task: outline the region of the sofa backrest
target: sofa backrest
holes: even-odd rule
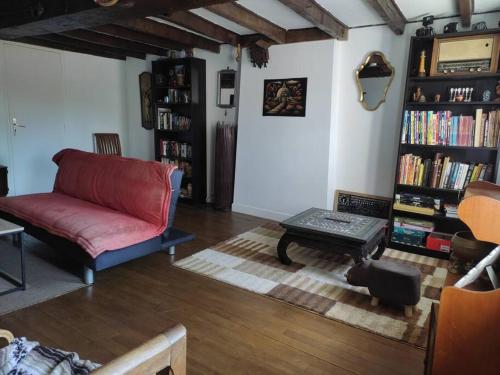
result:
[[[171,175],[176,168],[175,166],[154,162],[116,156],[100,155],[66,148],[55,155],[52,160],[59,166],[54,186],[54,191],[87,201],[128,214],[159,226],[166,227],[169,214],[169,208],[172,196]]]

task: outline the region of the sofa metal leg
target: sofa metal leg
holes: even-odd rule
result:
[[[90,268],[86,266],[83,266],[83,280],[85,284],[89,285],[93,285],[94,283],[94,271]]]
[[[175,250],[176,252],[175,246],[172,246],[168,247],[168,254],[171,255],[175,255]]]

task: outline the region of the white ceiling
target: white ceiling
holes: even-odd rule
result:
[[[378,14],[369,4],[367,0],[315,0],[321,5],[349,27],[379,24],[384,22]],[[239,4],[257,14],[286,29],[292,29],[312,27],[313,25],[282,4],[277,0],[238,0]],[[424,15],[433,15],[437,17],[443,17],[457,15],[455,0],[395,0],[402,12],[409,21],[421,19]],[[229,21],[202,8],[191,11],[198,15],[239,34],[251,34],[255,32],[236,23]],[[475,12],[500,11],[500,0],[475,0]]]

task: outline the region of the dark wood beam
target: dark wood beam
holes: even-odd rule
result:
[[[474,0],[456,0],[456,4],[461,18],[461,23],[463,27],[470,27],[472,14],[474,13]]]
[[[233,0],[120,0],[117,4],[107,7],[98,6],[93,0],[43,0],[37,1],[17,0],[15,1],[3,1],[0,7],[0,38],[7,39],[14,39],[23,37],[53,33],[58,33],[70,30],[88,28],[111,23],[126,19],[139,18],[161,14],[171,14],[177,11],[185,10],[223,3]]]
[[[293,43],[313,41],[333,39],[331,35],[323,31],[318,28],[305,28],[301,29],[292,29],[288,30],[286,35],[287,39],[287,43]]]
[[[145,54],[137,52],[124,50],[119,48],[114,48],[103,46],[96,44],[80,40],[76,40],[62,35],[54,34],[50,34],[46,35],[40,35],[36,37],[36,39],[45,40],[51,42],[57,43],[61,45],[65,45],[71,47],[80,48],[93,51],[100,53],[103,52],[119,56],[127,56],[134,57],[140,59],[145,59]]]
[[[304,28],[300,29],[291,29],[286,32],[286,43],[294,43],[316,41],[333,39],[331,35],[328,34],[317,28]],[[260,34],[249,34],[247,35],[240,35],[240,36],[238,41],[242,48],[244,48],[256,43],[257,42],[262,42],[266,44],[273,45],[278,44],[267,37]]]
[[[148,19],[136,19],[134,20],[120,22],[120,25],[132,30],[171,40],[189,46],[207,50],[212,52],[219,53],[220,51],[220,44],[210,39],[180,29],[166,24]]]
[[[310,22],[324,32],[339,40],[347,40],[348,34],[348,27],[343,23],[333,16],[330,12],[325,9],[314,0],[278,0],[285,5]]]
[[[235,3],[228,3],[226,4],[221,4],[204,7],[209,11],[243,26],[267,37],[278,43],[286,43],[286,30],[278,26],[264,18],[239,5]]]
[[[116,37],[145,44],[158,47],[164,49],[170,49],[177,50],[186,49],[191,48],[176,42],[153,35],[135,31],[116,25],[105,25],[99,26],[92,30],[101,34],[108,35]]]
[[[79,53],[96,56],[122,60],[126,59],[126,55],[117,55],[104,50],[98,51],[94,49],[90,50],[74,45],[72,46],[45,39],[41,39],[37,37],[27,37],[17,40],[20,42],[38,46],[56,49],[66,51]]]
[[[167,50],[153,46],[123,39],[87,30],[77,29],[79,30],[68,31],[60,34],[62,35],[77,40],[85,41],[107,47],[122,49],[128,51],[133,51],[141,53],[162,56],[166,55]]]
[[[395,34],[399,35],[403,34],[405,27],[407,21],[403,14],[394,0],[368,0],[368,3],[376,10],[383,20],[387,23],[389,27]]]
[[[180,12],[176,12],[169,16],[156,16],[158,17],[204,35],[211,38],[215,39],[227,44],[236,45],[239,35],[229,30],[207,20],[189,11],[184,11]]]

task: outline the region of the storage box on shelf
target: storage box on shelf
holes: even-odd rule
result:
[[[444,258],[449,256],[451,234],[468,228],[457,217],[456,208],[463,196],[463,192],[468,183],[477,180],[496,181],[499,159],[500,125],[500,102],[495,100],[495,88],[500,77],[500,72],[429,76],[431,57],[426,59],[425,69],[427,76],[418,76],[421,51],[426,50],[426,56],[431,56],[434,38],[421,38],[413,37],[411,42],[401,123],[400,142],[394,190],[394,205],[391,212],[390,247],[410,252]],[[482,94],[488,90],[490,94],[489,98]],[[418,98],[418,94],[424,95],[425,99]]]
[[[153,98],[156,112],[155,121],[155,159],[161,162],[175,164],[184,172],[181,188],[181,201],[196,204],[204,204],[206,200],[206,123],[205,60],[190,57],[181,59],[165,59],[154,61],[152,66],[153,82]]]

